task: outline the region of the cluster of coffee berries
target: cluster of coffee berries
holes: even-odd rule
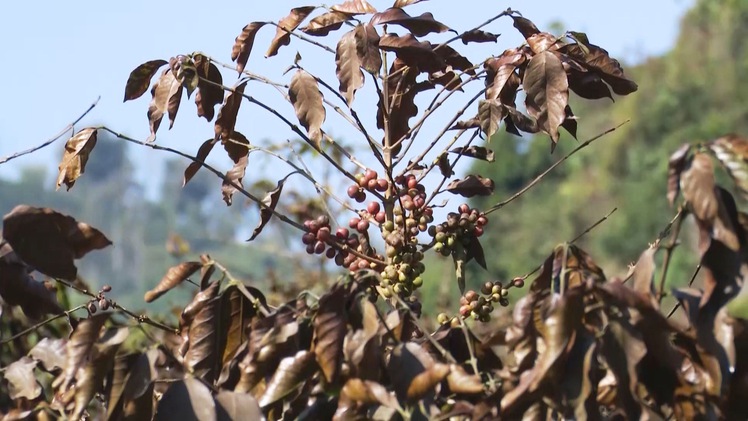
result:
[[[395,182],[398,186],[399,199],[394,211],[394,225],[400,228],[405,227],[406,234],[412,237],[416,236],[420,232],[427,231],[429,223],[433,222],[433,208],[425,206],[426,196],[425,187],[419,183],[416,177],[411,174],[395,177]]]
[[[434,252],[441,253],[444,257],[450,255],[453,250],[454,246],[461,243],[464,246],[469,245],[473,237],[480,237],[483,233],[484,227],[488,222],[487,216],[476,209],[471,209],[468,205],[463,203],[458,208],[459,213],[451,212],[448,214],[446,222],[429,227],[429,233],[434,239]]]
[[[498,303],[501,307],[506,307],[510,304],[508,297],[510,288],[522,288],[524,285],[524,279],[520,277],[512,280],[509,284],[505,286],[499,281],[487,281],[482,286],[479,293],[473,290],[468,290],[460,299],[460,307],[459,312],[461,317],[466,318],[472,317],[474,319],[482,322],[486,322],[490,320],[490,314],[494,309],[493,304]]]
[[[106,298],[105,293],[110,292],[112,288],[108,285],[104,285],[99,292],[96,297],[91,299],[87,305],[87,309],[90,314],[95,314],[97,311],[97,303],[99,309],[100,307],[103,312],[109,309],[111,305],[110,301]]]
[[[372,263],[349,252],[343,246],[357,251],[361,254],[382,259],[382,257],[374,254],[372,249],[368,245],[368,241],[364,241],[364,234],[369,227],[368,219],[355,218],[351,220],[350,225],[362,235],[355,233],[350,233],[349,229],[342,227],[337,229],[333,235],[331,230],[329,217],[322,215],[315,219],[305,221],[304,225],[307,230],[302,236],[302,241],[306,246],[307,253],[312,254],[324,255],[329,259],[333,259],[336,265],[348,268],[351,272],[363,269],[381,269],[372,267]],[[332,246],[336,243],[340,246]]]
[[[384,297],[389,298],[392,294],[396,294],[402,297],[409,297],[411,293],[423,285],[423,279],[421,276],[425,270],[425,266],[422,262],[424,256],[423,252],[417,250],[416,245],[412,243],[405,244],[401,238],[402,234],[398,232],[391,232],[386,237],[387,244],[386,249],[388,260],[388,264],[381,273],[382,280],[380,285],[382,288]]]
[[[354,184],[348,187],[347,192],[348,196],[359,203],[365,202],[366,197],[365,190],[382,192],[386,191],[389,185],[388,181],[382,178],[378,178],[377,172],[371,169],[367,169],[364,173],[356,174],[355,176],[357,184]]]

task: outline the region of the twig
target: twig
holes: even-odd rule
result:
[[[210,260],[212,261],[207,264],[214,264],[232,284],[236,285],[237,287],[252,303],[262,313],[264,317],[268,317],[270,313],[262,304],[260,300],[251,293],[245,286],[242,282],[233,277],[226,267],[214,260]]]
[[[658,303],[661,303],[664,296],[664,292],[667,275],[674,249],[678,246],[678,238],[685,215],[681,207],[678,212],[672,225],[672,232],[669,243],[664,246],[665,254],[663,258],[663,264],[657,296]]]
[[[451,164],[449,169],[449,173],[453,172],[456,165],[459,160],[463,155],[463,151],[471,144],[474,139],[478,137],[479,132],[477,129],[465,145],[463,149],[457,156]],[[437,187],[433,190],[429,198],[425,202],[424,208],[426,206],[439,194],[440,190],[444,184],[449,178],[451,174],[444,174],[441,181]],[[421,176],[419,180],[424,178],[426,174],[432,170],[438,164],[434,164],[427,169]],[[457,136],[450,144],[446,146],[445,151],[450,148],[456,141]]]
[[[533,187],[545,177],[549,173],[554,169],[576,153],[602,137],[618,129],[630,121],[631,120],[626,120],[618,125],[603,132],[589,139],[581,144],[562,158],[557,161],[523,188],[508,199],[498,203],[490,208],[484,213],[489,214],[501,208],[511,202],[517,199]]]
[[[4,345],[41,327],[63,317],[69,317],[70,314],[75,312],[86,307],[86,304],[83,304],[53,316],[30,327],[4,340],[0,341],[0,345]]]
[[[423,332],[426,338],[440,353],[448,362],[453,363],[457,363],[457,362],[450,352],[443,347],[421,326],[415,314],[407,303],[398,295],[394,293],[393,297],[408,313],[411,318],[412,322]]]
[[[312,39],[299,34],[294,31],[289,31],[281,26],[275,22],[270,21],[265,23],[278,27],[283,30],[289,34],[306,42],[316,46],[330,53],[335,54],[335,51],[331,48]]]
[[[469,363],[470,363],[474,371],[474,374],[479,375],[480,373],[477,365],[477,361],[470,336],[470,333],[467,325],[462,317],[458,317],[466,342],[466,346],[467,346],[470,357]]]
[[[156,321],[143,314],[142,316],[134,313],[110,299],[107,299],[112,307],[128,315],[136,320],[140,323],[144,323],[171,333],[179,334],[179,329]],[[54,278],[58,283],[75,290],[94,299],[98,299],[99,296],[88,290],[77,286],[65,280]]]
[[[701,264],[698,264],[688,284],[689,287],[691,287],[697,276],[702,266]],[[666,318],[670,318],[681,305],[682,304],[678,301],[668,314]]]
[[[14,154],[0,159],[0,165],[19,157],[33,153],[53,143],[64,135],[69,131],[73,130],[75,125],[81,120],[98,104],[100,97],[98,97],[88,108],[85,112],[84,112],[75,120],[51,138],[39,145],[26,150],[15,153]]]

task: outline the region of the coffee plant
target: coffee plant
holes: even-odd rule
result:
[[[300,289],[275,303],[208,255],[173,266],[143,299],[150,303],[186,281],[198,290],[176,320],[132,312],[116,301],[116,290],[106,285],[96,292],[79,277],[74,261],[113,244],[100,230],[52,209],[19,205],[4,217],[0,251],[0,294],[3,300],[0,405],[6,419],[206,420],[285,419],[743,419],[748,412],[748,337],[745,328],[748,217],[738,209],[731,193],[716,183],[714,161],[728,170],[741,194],[748,194],[748,140],[734,135],[680,148],[669,160],[668,199],[678,207],[674,219],[653,240],[627,275],[610,278],[573,239],[556,247],[536,270],[510,280],[476,279],[477,290],[468,289],[466,265],[472,261],[482,266],[501,251],[483,249],[479,239],[491,226],[491,215],[542,181],[543,176],[612,129],[582,143],[514,195],[487,209],[472,208],[464,198],[493,195],[494,181],[475,173],[455,177],[455,165],[464,158],[493,162],[490,139],[497,132],[548,134],[552,153],[563,129],[576,138],[577,119],[569,104],[569,93],[591,100],[631,94],[638,89],[614,58],[578,31],[552,36],[512,9],[501,11],[473,28],[455,30],[428,13],[408,13],[419,0],[400,0],[380,11],[365,0],[349,0],[335,6],[298,6],[277,22],[250,22],[235,39],[229,64],[197,51],[138,64],[125,84],[124,101],[137,100],[151,88],[147,114],[151,135],[142,141],[102,125],[75,131],[65,145],[56,186],[71,189],[82,175],[102,130],[131,143],[185,157],[184,185],[202,169],[218,176],[227,206],[239,194],[259,206],[259,222],[248,240],[256,239],[271,222],[295,228],[298,249],[339,269],[340,278],[320,295]],[[429,252],[452,260],[460,306],[440,313],[434,321],[424,320],[418,290],[429,280],[425,260]],[[198,116],[213,124],[213,134],[194,155],[155,143],[164,116],[174,125],[184,95],[194,98]],[[700,275],[704,287],[665,291],[667,269],[687,215],[697,222],[700,260],[691,283]],[[236,129],[241,107],[252,107],[300,142],[255,143]],[[299,51],[284,74],[260,75],[250,71],[258,32],[275,31],[265,55],[269,59],[292,43]],[[290,172],[265,194],[255,194],[246,182],[257,175],[247,171],[250,157],[285,164]],[[518,48],[496,49],[499,36],[486,30],[503,17],[526,39]],[[357,149],[331,135],[328,113],[355,130]],[[345,185],[322,182],[306,164],[306,157],[335,172]],[[225,172],[205,162],[218,143],[234,165]],[[252,93],[256,85],[270,87],[290,106],[282,108]],[[315,193],[283,190],[290,177],[297,175],[310,183]],[[335,78],[320,75],[304,62],[316,54]],[[468,58],[460,49],[478,43],[487,57]],[[676,297],[678,305],[667,313],[660,308],[665,295]],[[86,297],[86,303],[71,308],[68,292]],[[504,306],[514,308],[505,324],[499,321]],[[662,254],[662,272],[656,277],[655,253]],[[530,286],[512,303],[510,291]],[[240,75],[236,84],[225,84],[232,70]],[[686,316],[682,324],[672,317],[680,308]]]

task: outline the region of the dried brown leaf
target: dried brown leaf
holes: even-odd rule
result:
[[[190,316],[188,337],[189,345],[184,356],[184,365],[187,371],[209,383],[213,382],[218,372],[217,368],[221,360],[222,352],[219,345],[217,333],[220,301],[214,299],[218,296],[219,282],[214,282],[206,289],[197,294],[193,303],[200,302],[189,313],[185,307],[186,319]]]
[[[361,69],[362,63],[358,53],[356,33],[358,29],[357,28],[348,32],[341,37],[336,48],[336,72],[339,82],[339,91],[346,99],[347,104],[350,106],[354,99],[355,92],[364,85],[364,77]]]
[[[508,106],[503,106],[507,114],[504,120],[507,125],[511,124],[515,129],[528,133],[536,133],[540,131],[537,120],[522,113],[514,107]]]
[[[748,139],[733,134],[717,138],[708,145],[718,160],[727,171],[730,176],[744,198],[748,196]]]
[[[226,174],[226,179],[222,181],[222,191],[223,199],[228,206],[232,205],[233,195],[237,190],[229,181],[241,186],[245,173],[248,162],[249,148],[249,141],[244,135],[238,132],[234,131],[230,140],[224,139],[223,143],[226,150],[235,165]]]
[[[321,297],[319,301],[319,309],[313,320],[314,332],[314,353],[318,364],[328,383],[333,383],[337,381],[343,360],[343,343],[347,329],[347,321],[345,316],[346,290],[344,284],[336,284],[331,291]]]
[[[487,100],[502,98],[503,100],[502,92],[505,88],[510,89],[513,87],[509,82],[513,75],[515,75],[515,70],[525,62],[527,58],[521,50],[517,49],[509,49],[504,51],[502,55],[498,57],[489,59],[483,64],[486,71],[486,92],[485,96]],[[506,102],[505,105],[513,105]]]
[[[66,345],[67,350],[65,367],[62,373],[55,381],[53,385],[60,390],[65,391],[76,376],[78,370],[90,359],[92,350],[101,333],[102,328],[105,322],[109,318],[109,314],[102,313],[80,321],[73,331]]]
[[[500,35],[476,29],[475,29],[462,33],[460,36],[461,41],[466,45],[469,43],[475,43],[496,42]]]
[[[257,400],[251,394],[239,393],[226,390],[221,390],[215,395],[217,417],[217,421],[259,420],[264,418]]]
[[[124,101],[135,99],[141,96],[146,92],[152,78],[158,70],[161,67],[168,63],[166,60],[158,59],[146,62],[138,66],[130,74],[125,89]]]
[[[185,170],[183,180],[183,186],[187,184],[194,176],[202,166],[201,163],[205,163],[205,160],[211,151],[217,140],[213,138],[205,140],[202,145],[201,145],[195,158],[195,161],[191,162]]]
[[[232,48],[231,59],[236,62],[238,72],[240,73],[244,71],[250,55],[257,32],[267,23],[264,22],[251,22],[243,28],[241,33],[236,37],[235,42]]]
[[[306,71],[299,69],[295,74],[290,82],[288,94],[298,119],[305,128],[310,138],[314,143],[317,149],[320,149],[323,132],[322,133],[321,126],[324,122],[326,117],[326,113],[323,101],[323,97],[318,87],[316,79]]]
[[[575,93],[581,97],[587,99],[593,99],[610,98],[613,102],[613,98],[610,89],[597,72],[581,71],[570,69],[568,72],[569,88]]]
[[[487,139],[490,140],[493,135],[498,131],[500,124],[506,113],[506,112],[500,101],[494,99],[490,100],[481,100],[479,103],[478,116],[480,123],[480,127]]]
[[[492,194],[494,189],[494,183],[491,179],[482,177],[479,175],[469,175],[463,179],[452,180],[447,187],[446,190],[454,194],[458,194],[464,197],[483,196],[487,196]]]
[[[74,185],[76,180],[84,173],[86,164],[92,151],[97,143],[97,129],[89,127],[81,130],[72,137],[66,142],[63,156],[59,166],[59,173],[56,185],[58,190],[64,182],[68,191]]]
[[[155,287],[145,293],[144,300],[149,303],[155,300],[187,279],[195,273],[202,267],[202,263],[194,261],[187,262],[183,262],[168,269],[168,271]]]
[[[49,372],[54,370],[61,369],[65,366],[66,356],[66,339],[51,339],[45,337],[35,345],[29,353],[30,356],[43,364],[45,370]]]
[[[426,12],[413,18],[402,9],[397,7],[388,9],[383,12],[377,13],[373,16],[370,22],[372,25],[381,24],[392,24],[401,26],[407,29],[415,36],[424,36],[430,33],[441,33],[449,30],[449,27],[435,20],[432,13]]]
[[[339,29],[347,21],[351,19],[351,15],[347,13],[332,11],[318,16],[312,19],[307,26],[300,28],[305,33],[314,36],[326,36],[331,32]]]
[[[395,52],[396,56],[406,64],[420,71],[431,73],[437,72],[443,70],[447,64],[444,61],[433,49],[431,43],[424,41],[419,41],[411,34],[400,36],[393,34],[385,34],[379,41],[379,48],[385,51]],[[387,80],[396,79],[395,76]]]
[[[449,372],[449,366],[435,362],[431,356],[422,348],[413,342],[407,342],[397,345],[392,351],[387,368],[396,395],[401,402],[413,402],[434,393],[434,386],[443,380]]]
[[[171,70],[167,68],[162,73],[159,79],[153,86],[151,90],[152,97],[147,114],[150,126],[150,135],[146,142],[152,142],[155,140],[157,131],[160,126],[164,113],[168,112],[172,125],[181,100],[182,84],[176,78]]]
[[[207,57],[198,54],[193,58],[196,69],[196,73],[200,79],[198,83],[198,93],[196,94],[195,101],[197,108],[198,117],[203,117],[210,122],[213,118],[215,114],[215,106],[222,102],[224,94],[221,87],[216,85],[222,85],[223,81],[221,73],[215,65],[209,61]],[[214,83],[206,82],[209,81]]]
[[[354,33],[356,41],[356,50],[361,62],[361,67],[368,72],[375,75],[379,73],[382,65],[382,58],[379,49],[379,44],[380,38],[374,26],[370,24],[357,26]]]
[[[25,356],[3,368],[3,377],[9,382],[9,397],[14,400],[22,398],[33,400],[42,394],[42,387],[37,381],[33,371],[38,362]]]
[[[423,1],[428,1],[426,0],[396,0],[392,7],[399,8],[414,4],[419,3]]]
[[[524,75],[523,84],[527,95],[526,102],[528,113],[537,120],[539,127],[550,136],[555,144],[558,140],[559,134],[558,129],[566,118],[566,107],[568,103],[568,80],[560,60],[555,54],[549,51],[545,51],[534,56],[528,64]]]
[[[189,57],[184,55],[179,55],[176,57],[172,57],[169,61],[170,67],[175,77],[180,83],[185,90],[186,88],[188,99],[200,83],[196,67],[197,63]],[[198,54],[195,58],[203,66],[206,62],[205,57]],[[177,114],[175,110],[174,115]],[[178,109],[178,104],[176,106]]]
[[[385,104],[382,103],[382,98],[380,98],[377,111],[377,127],[381,129],[385,129],[384,118],[384,109],[388,107],[389,115],[389,119],[387,127],[389,132],[384,136],[388,136],[392,145],[410,132],[409,119],[417,115],[418,109],[414,101],[417,93],[416,84],[417,71],[413,68],[409,68],[403,60],[398,58],[391,64],[390,75],[396,72],[398,74],[387,79],[388,89],[388,97]],[[398,153],[400,149],[399,143],[393,150],[394,155]]]
[[[74,259],[79,259],[91,251],[104,248],[112,244],[101,232],[87,224],[80,222],[69,216],[61,214],[49,208],[37,208],[26,205],[19,205],[3,217],[3,236],[20,258],[35,269],[49,276],[71,280],[76,279],[77,269],[74,264]]]
[[[681,175],[688,162],[686,158],[691,148],[691,144],[683,144],[671,155],[668,164],[668,185],[667,198],[671,206],[674,204],[675,200],[680,192],[680,181]]]
[[[447,376],[447,383],[451,392],[461,394],[481,394],[484,390],[484,386],[479,374],[468,374],[462,366],[457,364],[451,364],[449,372]]]
[[[283,358],[268,383],[264,393],[258,402],[262,408],[266,408],[272,404],[281,400],[294,391],[307,380],[317,369],[315,358],[315,354],[305,350],[301,350],[293,356]]]
[[[231,139],[233,134],[239,109],[242,101],[244,90],[247,84],[247,79],[236,84],[232,91],[228,93],[218,114],[214,128],[214,141],[227,139]]]
[[[215,402],[209,388],[199,380],[191,377],[188,377],[183,380],[172,383],[159,401],[155,417],[155,421],[180,420],[213,421],[217,421],[216,409]]]
[[[620,64],[616,59],[610,57],[606,50],[593,44],[569,44],[560,48],[559,51],[575,59],[586,68],[599,74],[602,79],[609,85],[616,94],[621,95],[627,95],[636,91],[638,88],[637,84],[626,77]]]
[[[683,196],[694,215],[700,221],[704,221],[710,223],[716,218],[719,207],[719,201],[715,193],[715,181],[713,164],[711,158],[708,154],[697,152],[692,158],[685,169],[681,174],[680,180],[680,184]]]
[[[520,16],[512,15],[513,23],[514,27],[523,35],[525,39],[529,38],[533,35],[537,34],[541,31],[530,20]]]
[[[49,283],[36,281],[30,274],[34,269],[27,265],[18,257],[9,244],[0,238],[0,295],[8,306],[20,306],[25,315],[34,320],[39,319],[48,314],[61,314],[64,310],[57,301],[55,288]]]
[[[340,4],[332,6],[331,9],[334,11],[346,13],[351,15],[355,15],[376,13],[377,11],[374,7],[365,0],[347,0]]]
[[[276,33],[264,57],[270,57],[276,55],[281,46],[288,45],[290,42],[290,33],[298,27],[308,16],[315,8],[314,6],[304,6],[291,9],[290,14],[279,21],[276,29]]]
[[[251,241],[257,237],[271,218],[279,200],[286,178],[280,180],[275,188],[266,194],[262,201],[262,205],[260,209],[260,221],[254,230],[252,236],[246,241]]]
[[[480,146],[470,146],[466,148],[460,147],[454,148],[448,152],[455,153],[460,155],[477,159],[489,162],[494,162],[495,159],[494,152],[490,149]]]
[[[236,285],[230,285],[221,295],[221,325],[227,327],[219,332],[225,339],[225,344],[222,359],[222,365],[228,363],[231,358],[233,358],[237,350],[247,339],[247,329],[252,319],[257,313],[250,299],[243,294]]]

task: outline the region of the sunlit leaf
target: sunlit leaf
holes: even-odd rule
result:
[[[383,12],[377,13],[373,16],[370,23],[373,25],[380,24],[392,24],[401,26],[407,29],[415,36],[424,36],[430,33],[441,33],[449,30],[449,27],[435,20],[430,12],[426,12],[418,16],[412,17],[400,8],[390,8]]]
[[[500,124],[506,113],[504,108],[500,102],[494,99],[495,100],[482,100],[479,102],[478,115],[480,123],[480,127],[488,140],[498,131]]]
[[[354,33],[356,41],[356,50],[361,62],[361,67],[368,72],[375,75],[380,71],[382,64],[382,58],[379,49],[379,45],[380,37],[372,24],[357,26]]]
[[[347,0],[342,3],[337,5],[334,5],[330,8],[335,11],[342,12],[352,15],[367,14],[375,13],[377,12],[375,8],[365,0]]]
[[[96,145],[98,132],[96,128],[86,128],[81,130],[72,137],[66,142],[64,154],[59,166],[59,173],[56,184],[58,190],[63,183],[67,186],[67,190],[70,190],[78,178],[84,173],[86,164],[92,151]]]
[[[713,151],[716,157],[729,174],[736,186],[744,197],[748,197],[748,139],[735,135],[727,135],[714,140],[709,144],[709,148]],[[677,157],[674,153],[673,157]]]
[[[332,31],[337,30],[347,21],[351,19],[351,15],[347,13],[332,11],[318,16],[312,19],[307,26],[300,28],[305,33],[314,36],[326,36]]]
[[[696,153],[692,158],[680,176],[680,186],[683,193],[683,196],[696,218],[701,221],[712,221],[717,215],[719,204],[718,199],[715,193],[715,181],[713,164],[710,155],[703,153]]]
[[[528,113],[537,120],[540,128],[551,137],[555,144],[558,140],[559,134],[558,129],[566,118],[566,107],[568,103],[568,80],[560,60],[553,52],[545,51],[534,56],[527,65],[523,81],[524,88],[527,95],[526,102]]]
[[[487,196],[492,194],[494,189],[494,183],[491,179],[482,177],[478,175],[469,175],[463,179],[454,180],[447,185],[446,190],[452,193],[466,197],[481,196]]]
[[[25,356],[3,368],[2,376],[9,382],[9,397],[14,400],[21,398],[32,400],[36,399],[42,392],[42,387],[37,381],[34,372],[37,362],[29,357]]]
[[[219,112],[214,126],[215,140],[220,140],[231,139],[233,134],[239,109],[242,101],[244,90],[247,84],[247,79],[236,84],[232,91],[228,93]]]
[[[290,357],[283,358],[268,383],[264,393],[258,402],[261,407],[265,408],[272,404],[281,400],[289,394],[296,390],[299,386],[311,376],[317,368],[314,353],[303,350]]]
[[[152,142],[155,140],[157,131],[160,126],[163,115],[168,112],[172,125],[178,109],[181,98],[182,85],[176,78],[171,70],[167,68],[162,73],[159,79],[153,86],[151,90],[152,97],[147,114],[150,126],[150,135],[146,142]]]
[[[266,194],[262,201],[262,205],[260,209],[260,221],[254,230],[252,236],[246,241],[251,241],[257,237],[271,218],[279,200],[286,178],[279,180],[276,188]]]
[[[258,402],[252,395],[225,390],[221,390],[215,397],[217,416],[217,421],[236,421],[244,419],[249,420],[258,420],[263,418]]]
[[[144,298],[145,302],[151,302],[155,300],[190,277],[203,266],[200,262],[191,261],[189,262],[183,262],[178,265],[171,267],[164,276],[154,288],[146,292]]]
[[[198,93],[196,94],[195,101],[197,108],[198,117],[203,117],[210,122],[213,118],[215,114],[215,106],[221,103],[224,95],[223,90],[220,86],[223,82],[222,75],[216,66],[210,62],[208,58],[202,55],[196,55],[194,59],[197,75],[201,78],[198,83]]]
[[[130,74],[125,89],[124,101],[135,99],[141,96],[146,92],[152,78],[161,66],[162,67],[168,63],[166,60],[158,59],[146,62],[136,67]]]
[[[336,72],[339,82],[339,90],[345,98],[349,106],[352,104],[354,97],[356,91],[364,85],[364,76],[360,69],[362,65],[361,59],[358,54],[357,48],[356,29],[348,32],[340,38],[336,48]]]
[[[314,353],[318,364],[328,383],[333,383],[337,380],[343,357],[343,342],[346,333],[345,302],[346,298],[345,289],[342,284],[337,284],[330,292],[322,296],[319,301],[319,309],[313,320],[314,332]]]
[[[26,205],[19,205],[3,217],[3,236],[20,258],[35,269],[49,276],[71,280],[76,279],[77,269],[74,264],[74,259],[79,259],[91,251],[104,248],[112,244],[101,232],[87,224],[80,222],[69,216],[61,214],[49,208],[37,208]]]
[[[276,55],[281,46],[288,45],[290,42],[290,33],[298,27],[316,7],[313,6],[305,6],[291,9],[289,15],[280,20],[276,29],[276,33],[264,57],[270,57]]]
[[[323,102],[323,98],[316,81],[312,75],[305,71],[300,69],[294,75],[290,83],[288,92],[290,100],[294,107],[297,117],[306,130],[310,138],[318,149],[321,147],[322,133],[321,126],[324,122],[326,117],[326,113]]]
[[[264,22],[251,22],[243,28],[242,32],[236,37],[235,42],[232,48],[231,59],[236,62],[238,72],[240,73],[244,71],[253,46],[256,35],[260,28],[267,24]]]
[[[498,57],[489,59],[483,64],[486,71],[486,92],[485,96],[487,100],[494,99],[501,99],[504,97],[500,94],[504,91],[505,85],[509,90],[513,87],[508,83],[514,74],[516,69],[526,61],[526,57],[524,53],[517,49],[505,50],[502,55]],[[511,105],[508,102],[503,105]]]
[[[457,364],[451,364],[449,372],[446,379],[449,386],[450,391],[454,393],[467,394],[478,394],[484,392],[484,386],[480,376],[476,374],[468,374],[462,366]]]
[[[29,353],[30,356],[43,364],[45,370],[50,372],[54,370],[61,369],[65,366],[66,356],[66,340],[62,339],[51,339],[45,337],[35,345]]]
[[[218,295],[219,284],[215,281],[205,290],[197,294],[195,300],[202,304],[195,310],[189,311],[185,308],[185,313],[192,317],[189,323],[189,346],[184,357],[185,368],[191,373],[211,384],[217,375],[217,367],[221,359],[222,351],[219,347],[217,331],[219,315],[219,301],[214,298]]]
[[[245,173],[248,162],[249,148],[249,141],[244,135],[238,132],[233,131],[231,139],[223,139],[224,147],[235,165],[226,174],[226,180],[222,180],[222,193],[224,202],[230,206],[233,200],[233,194],[238,190],[229,181],[241,186]]]
[[[249,298],[244,295],[235,285],[231,285],[221,294],[222,326],[227,327],[219,333],[225,337],[225,344],[222,359],[222,364],[226,364],[233,356],[242,343],[247,341],[246,330],[252,319],[257,313],[254,306]]]
[[[392,7],[401,8],[410,5],[414,4],[419,3],[427,0],[395,0],[395,2]]]

